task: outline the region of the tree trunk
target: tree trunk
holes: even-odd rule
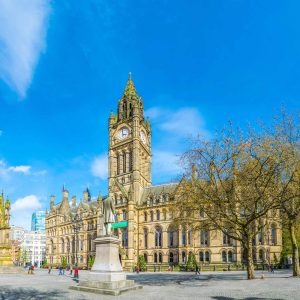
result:
[[[289,224],[289,229],[292,245],[292,253],[293,271],[293,276],[300,276],[299,259],[298,248],[296,236],[295,231],[295,225],[292,223]]]
[[[252,242],[250,238],[248,238],[245,242],[244,248],[246,256],[247,264],[247,278],[248,280],[255,279],[254,266],[253,261],[252,246]]]

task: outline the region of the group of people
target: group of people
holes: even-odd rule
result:
[[[74,278],[79,278],[79,274],[78,270],[79,270],[77,265],[75,265],[74,270],[72,265],[69,265],[66,269],[68,272],[69,270],[69,275],[72,276],[73,274],[73,269],[74,271]],[[59,273],[58,275],[65,275],[65,268],[61,265],[58,267]],[[48,267],[48,274],[51,274],[52,267],[50,264]]]

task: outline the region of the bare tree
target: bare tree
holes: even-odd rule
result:
[[[282,156],[281,163],[281,168],[279,176],[280,182],[283,186],[283,191],[280,206],[283,213],[282,217],[283,225],[288,229],[292,246],[293,276],[300,276],[298,246],[296,233],[296,227],[299,222],[300,212],[300,125],[300,115],[290,115],[283,110],[280,115],[276,117],[274,126],[269,131],[269,135],[273,138],[272,144],[276,146]],[[280,155],[277,155],[277,159],[279,159]]]
[[[177,192],[176,201],[173,208],[174,212],[175,222],[185,222],[200,226],[204,225],[212,229],[220,230],[241,245],[243,250],[243,255],[247,265],[247,279],[254,279],[254,269],[252,251],[252,241],[259,231],[268,225],[268,211],[278,208],[278,202],[282,194],[282,186],[278,184],[276,176],[279,172],[281,161],[274,159],[274,155],[279,155],[279,150],[274,148],[270,140],[266,135],[249,132],[245,138],[240,130],[234,130],[231,126],[217,135],[211,140],[196,139],[192,144],[192,149],[183,155],[182,161],[187,171],[186,177],[182,180]],[[204,210],[206,215],[204,219],[198,218],[200,210]]]

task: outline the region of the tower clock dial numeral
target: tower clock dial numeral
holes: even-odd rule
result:
[[[144,132],[142,131],[141,130],[140,135],[141,140],[145,145],[146,143],[146,136]]]
[[[128,128],[124,127],[125,128],[120,129],[118,133],[118,138],[122,140],[123,139],[127,138],[129,136],[129,132]]]

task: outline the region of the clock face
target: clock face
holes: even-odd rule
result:
[[[145,145],[146,143],[146,136],[144,132],[142,131],[141,130],[140,135],[141,140]]]
[[[129,134],[129,132],[128,128],[124,127],[125,128],[120,129],[118,133],[118,138],[122,140],[123,139],[127,138]]]

